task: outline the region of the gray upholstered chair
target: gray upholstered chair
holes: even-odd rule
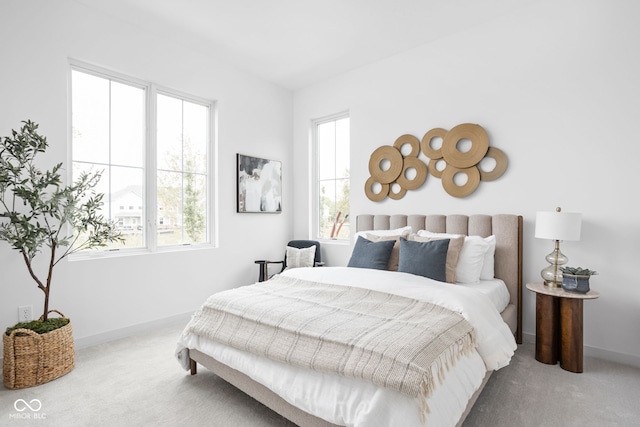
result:
[[[316,247],[314,262],[314,267],[323,266],[324,264],[321,259],[321,251],[320,242],[313,240],[292,240],[287,243],[287,246],[302,249],[314,246]],[[286,250],[283,260],[279,261],[257,260],[254,262],[259,265],[259,277],[258,281],[261,282],[267,280],[271,277],[268,274],[268,264],[282,264],[282,269],[279,271],[284,271],[287,267],[287,263]]]

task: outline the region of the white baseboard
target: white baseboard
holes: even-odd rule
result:
[[[75,348],[80,349],[89,347],[128,337],[135,335],[144,333],[161,328],[181,325],[185,327],[194,312],[189,312],[169,317],[142,323],[111,331],[81,338],[74,339]]]
[[[609,361],[638,368],[640,368],[640,356],[622,353],[600,348],[588,346],[584,345],[583,355],[586,357],[590,357]],[[535,344],[535,334],[523,333],[523,339],[525,342]]]
[[[640,369],[640,357],[633,355],[624,353],[620,353],[608,350],[595,347],[585,346],[584,349],[584,356],[596,358],[618,363],[635,367]]]

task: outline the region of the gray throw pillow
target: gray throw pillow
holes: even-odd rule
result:
[[[368,268],[373,269],[386,270],[395,241],[393,240],[374,242],[368,240],[360,236],[358,237],[348,264],[348,267]]]
[[[401,237],[400,242],[400,254],[398,272],[405,272],[430,278],[439,281],[446,282],[446,262],[449,243],[449,239],[436,240],[425,242],[409,241]]]

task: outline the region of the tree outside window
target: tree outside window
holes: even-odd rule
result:
[[[317,121],[315,127],[315,137],[317,158],[318,238],[335,239],[348,239],[350,232],[350,222],[349,218],[350,206],[350,175],[349,171],[350,159],[350,121],[348,116],[343,115],[338,117]]]

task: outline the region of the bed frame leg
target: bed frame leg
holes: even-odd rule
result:
[[[190,359],[190,374],[192,375],[196,375],[197,373],[197,362],[192,359]]]

